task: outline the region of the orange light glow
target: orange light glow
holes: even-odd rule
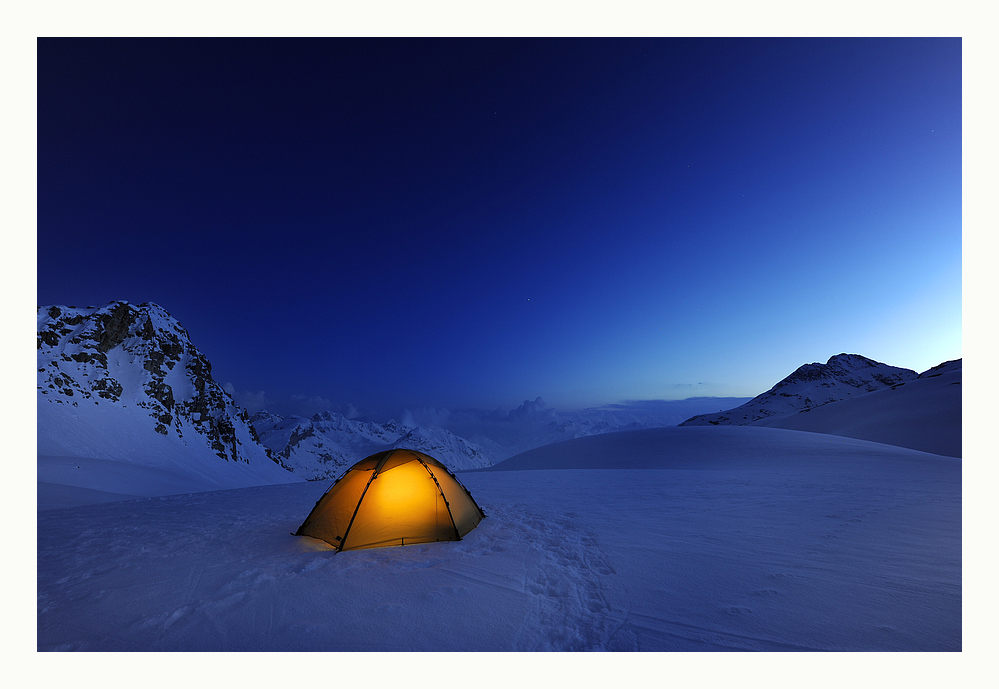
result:
[[[366,459],[356,465],[323,496],[298,532],[319,538],[343,550],[459,539],[465,533],[475,527],[484,515],[464,488],[449,474],[444,466],[429,456],[411,450],[392,450]]]

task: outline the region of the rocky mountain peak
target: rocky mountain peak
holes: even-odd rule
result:
[[[829,358],[826,364],[812,363],[803,365],[773,387],[769,392],[777,391],[803,383],[810,383],[819,381],[836,382],[852,387],[861,388],[868,392],[885,386],[889,386],[916,377],[916,373],[910,370],[887,365],[857,354],[839,354]]]
[[[820,406],[902,383],[918,377],[915,371],[884,364],[860,355],[842,353],[829,358],[826,363],[811,363],[802,365],[767,391],[759,395],[743,405],[724,412],[699,415],[685,421],[681,425],[744,425],[797,413]]]
[[[155,432],[187,441],[192,434],[207,443],[218,457],[227,461],[249,461],[244,442],[255,443],[255,435],[245,411],[236,407],[232,399],[212,377],[210,362],[191,342],[188,332],[158,304],[147,302],[136,306],[124,300],[94,307],[56,306],[39,307],[37,314],[38,390],[40,401],[56,405],[77,406],[82,403],[124,408],[130,405],[146,410]]]

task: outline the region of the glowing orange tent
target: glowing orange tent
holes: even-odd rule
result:
[[[327,542],[339,550],[397,546],[429,542],[459,540],[479,524],[485,515],[465,488],[441,462],[420,452],[402,448],[378,453],[360,461],[347,470],[321,497],[295,535],[307,535]]]

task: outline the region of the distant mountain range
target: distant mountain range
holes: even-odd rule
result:
[[[45,306],[37,311],[37,421],[39,500],[44,486],[53,500],[66,494],[65,487],[116,496],[160,495],[298,481],[332,479],[361,458],[385,449],[403,447],[424,451],[457,471],[487,467],[518,453],[556,442],[611,432],[665,426],[666,410],[718,409],[726,400],[702,398],[673,403],[617,405],[558,414],[538,397],[507,413],[449,412],[441,414],[462,436],[441,427],[391,421],[380,423],[352,419],[328,410],[307,418],[259,412],[250,417],[212,377],[210,361],[193,345],[186,330],[159,305],[118,301],[99,307]],[[960,456],[960,359],[922,373],[882,364],[858,355],[839,354],[824,364],[806,364],[759,396],[728,411],[696,415],[679,425],[763,425],[843,435]]]
[[[328,410],[307,418],[259,412],[250,417],[212,377],[210,361],[194,346],[186,329],[156,303],[133,304],[119,301],[97,307],[47,306],[38,308],[38,452],[46,458],[40,476],[60,482],[65,467],[76,464],[51,458],[85,458],[143,465],[167,472],[174,478],[157,477],[166,485],[203,490],[294,480],[324,480],[336,477],[355,462],[381,450],[402,447],[424,451],[457,471],[486,467],[516,453],[553,442],[612,431],[663,425],[620,409],[584,410],[562,419],[538,397],[496,419],[493,413],[486,424],[498,435],[476,435],[478,443],[440,427],[390,421],[383,423],[354,420]],[[89,489],[102,490],[103,483],[74,471],[72,480]],[[138,478],[126,484],[140,495],[146,489]],[[94,473],[105,474],[113,469],[93,467]]]
[[[250,421],[262,443],[277,455],[285,465],[302,477],[311,480],[335,478],[355,462],[377,452],[398,447],[418,450],[439,459],[454,471],[487,467],[493,463],[480,447],[441,428],[408,427],[393,420],[383,424],[348,419],[336,412],[325,411],[308,418],[293,416],[286,418],[261,410],[251,417]]]
[[[962,359],[945,362],[920,374],[912,370],[886,365],[856,354],[840,354],[830,358],[825,364],[813,363],[802,366],[768,390],[742,405],[724,412],[696,415],[679,426],[718,425],[754,425],[824,433],[880,442],[950,456],[962,456]]]

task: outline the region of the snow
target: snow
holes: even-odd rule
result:
[[[321,541],[292,535],[328,484],[296,483],[115,501],[81,505],[97,487],[80,482],[74,505],[50,510],[40,502],[37,525],[37,650],[128,651],[688,651],[719,650],[956,651],[962,649],[962,460],[867,441],[781,429],[750,427],[683,427],[604,434],[540,448],[486,470],[458,474],[488,517],[461,541],[339,553]]]
[[[51,481],[106,491],[108,485],[123,482],[128,486],[123,492],[146,496],[297,481],[301,480],[257,452],[252,453],[255,463],[228,461],[214,456],[203,437],[191,432],[182,439],[173,434],[166,436],[150,431],[147,411],[136,405],[119,405],[98,404],[85,400],[74,407],[50,402],[39,397],[37,404],[37,441],[40,481],[46,457],[71,457],[84,461],[91,467],[101,460],[106,461],[92,483],[78,483],[76,471],[65,474],[65,480],[55,476]],[[244,440],[244,446],[253,452],[248,435]],[[175,490],[178,479],[183,485],[181,490]],[[163,475],[177,477],[164,482]]]
[[[260,442],[282,458],[283,463],[292,469],[297,477],[312,481],[335,478],[356,462],[384,450],[399,447],[422,451],[445,463],[453,470],[465,470],[488,466],[493,463],[478,446],[441,428],[411,428],[393,421],[382,424],[347,419],[340,413],[327,411],[321,412],[308,419],[294,415],[286,419],[263,410],[250,417],[250,423],[258,435]]]
[[[149,496],[302,481],[278,464],[253,437],[244,414],[209,376],[210,364],[190,342],[187,332],[164,309],[150,302],[135,307],[125,302],[114,302],[98,308],[42,307],[38,308],[36,432],[39,465],[40,505],[57,496],[72,501],[85,500],[85,491],[127,495]],[[68,457],[79,463],[72,467],[50,459]]]
[[[38,509],[48,509],[66,506],[61,500],[71,500],[70,504],[88,504],[86,496],[96,490],[103,496],[100,502],[130,498],[189,493],[205,490],[217,490],[219,486],[189,473],[168,468],[150,466],[135,462],[100,459],[88,457],[68,457],[37,455]]]
[[[896,445],[954,457],[962,457],[962,369],[960,360],[933,368],[916,379],[849,399],[828,404],[786,417],[755,422],[760,425],[840,435]]]
[[[801,366],[770,389],[742,405],[720,413],[700,415],[689,419],[680,425],[741,425],[782,418],[826,404],[860,396],[917,378],[915,371],[881,363],[856,354],[841,354],[831,357],[825,364],[812,363]]]

